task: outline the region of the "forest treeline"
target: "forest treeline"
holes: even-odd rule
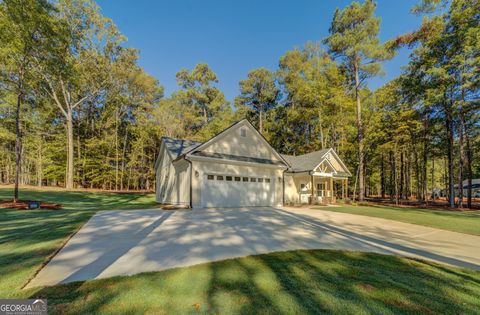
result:
[[[411,11],[424,17],[416,30],[384,42],[379,41],[380,20],[375,14],[376,4],[370,0],[355,3],[334,12],[328,37],[315,40],[285,53],[279,60],[277,69],[255,68],[239,84],[239,94],[231,104],[217,86],[220,79],[206,63],[199,63],[192,69],[180,69],[176,75],[178,90],[165,97],[161,84],[138,65],[139,51],[127,46],[125,38],[110,19],[102,15],[94,1],[66,0],[1,0],[0,6],[0,183],[59,186],[71,189],[79,187],[118,190],[155,188],[154,165],[162,136],[205,141],[239,119],[248,118],[280,153],[301,154],[332,146],[345,161],[354,176],[350,183],[350,193],[362,201],[365,196],[376,195],[398,199],[414,198],[426,200],[436,188],[446,191],[451,206],[471,206],[472,190],[462,191],[462,182],[479,176],[480,4],[479,0],[421,0]],[[401,75],[374,91],[368,88],[369,79],[382,74],[382,62],[391,59],[402,46],[411,48],[410,60]]]

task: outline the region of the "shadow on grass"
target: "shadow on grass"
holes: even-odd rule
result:
[[[478,284],[480,273],[471,271],[441,266],[435,264],[379,254],[325,250],[303,250],[299,251],[281,252],[229,260],[153,273],[147,273],[129,277],[121,277],[83,282],[78,282],[46,288],[32,294],[30,298],[47,298],[54,313],[109,313],[122,312],[141,313],[145,312],[170,314],[183,313],[232,314],[303,314],[336,313],[354,314],[363,313],[396,313],[400,314],[431,313],[476,313],[480,306],[480,288]]]
[[[23,293],[20,289],[35,273],[39,269],[49,256],[55,252],[63,243],[66,238],[81,227],[93,214],[93,211],[86,211],[76,212],[65,210],[40,210],[28,211],[8,209],[0,209],[0,275],[0,296],[4,298],[9,297],[22,297]]]

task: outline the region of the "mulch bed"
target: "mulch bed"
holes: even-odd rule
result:
[[[15,203],[11,200],[0,200],[0,208],[6,208],[13,209],[11,208],[22,210],[28,210],[28,203],[32,201],[28,200],[20,200]],[[62,205],[60,204],[44,202],[40,202],[40,208],[43,209],[49,209],[53,210],[62,208]]]

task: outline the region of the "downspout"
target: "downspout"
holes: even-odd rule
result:
[[[193,172],[193,165],[191,160],[187,159],[187,157],[185,154],[185,159],[190,165],[190,178],[189,189],[190,193],[189,202],[190,209],[193,209],[192,194],[193,188],[192,190]]]

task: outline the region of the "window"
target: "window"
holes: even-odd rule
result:
[[[235,177],[235,181],[240,181],[241,179],[241,177]]]
[[[256,182],[256,178],[252,178],[254,177],[250,178],[250,182]]]
[[[232,181],[232,176],[226,176],[226,181]]]
[[[307,189],[306,188],[306,184],[301,184],[300,186],[301,190]]]
[[[245,128],[241,128],[240,131],[241,138],[242,137],[246,137],[246,129]]]
[[[219,175],[217,175],[217,180],[223,180],[223,176]]]
[[[214,175],[207,175],[207,179],[210,180],[214,180]]]
[[[317,196],[324,197],[325,195],[326,183],[317,183]]]
[[[258,182],[263,182],[263,178],[258,178]]]
[[[249,177],[248,179],[248,177],[243,177],[242,181],[244,182],[248,182]]]
[[[270,178],[266,178],[265,181],[266,183],[270,183]]]

